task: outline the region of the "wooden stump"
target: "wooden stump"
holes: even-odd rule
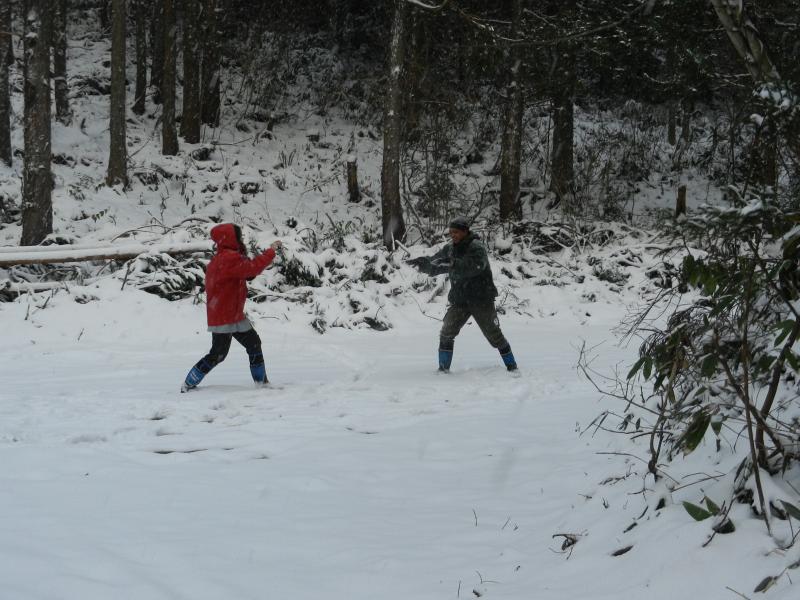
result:
[[[678,189],[678,193],[676,201],[675,216],[676,218],[680,216],[686,214],[686,185],[681,185]]]
[[[357,162],[355,156],[349,156],[347,160],[346,173],[348,193],[348,198],[350,202],[360,202],[361,196],[358,184],[357,171]]]

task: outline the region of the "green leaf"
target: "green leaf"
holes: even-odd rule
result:
[[[800,358],[795,352],[790,350],[787,354],[786,361],[794,371],[800,370]]]
[[[645,360],[645,357],[640,357],[636,362],[630,370],[628,374],[626,379],[630,380],[634,377],[641,368]]]
[[[702,440],[710,423],[711,416],[701,411],[695,414],[692,422],[684,433],[682,437],[680,445],[684,450],[684,454],[688,454],[695,450]]]
[[[715,525],[711,528],[717,533],[722,534],[729,534],[735,532],[735,527],[732,521],[728,517],[721,522]]]
[[[715,374],[717,366],[717,356],[709,354],[705,357],[701,363],[701,375],[706,378],[710,378]]]
[[[707,506],[709,511],[712,515],[716,515],[719,514],[720,510],[719,506],[714,503],[711,499],[706,496],[705,498],[705,502]]]
[[[762,580],[754,590],[754,592],[760,592],[764,593],[771,587],[775,584],[778,578],[774,576],[768,576]]]
[[[686,501],[684,501],[683,505],[685,509],[692,518],[697,521],[701,521],[706,519],[712,516],[712,514],[703,508],[699,506]]]
[[[779,346],[786,338],[794,327],[796,322],[793,320],[786,320],[776,325],[776,329],[780,329],[781,331],[780,335],[776,338],[774,346]]]
[[[717,283],[715,278],[712,273],[708,273],[704,279],[703,284],[703,293],[706,295],[711,296],[717,288]]]
[[[651,375],[652,371],[653,363],[652,359],[649,357],[645,357],[643,369],[643,375],[645,379],[649,379]]]
[[[795,519],[800,521],[800,509],[796,506],[792,504],[785,501],[781,500],[781,503],[786,513]]]

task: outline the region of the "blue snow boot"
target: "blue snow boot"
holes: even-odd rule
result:
[[[498,349],[502,359],[508,371],[517,371],[518,369],[513,353],[510,347],[507,343],[504,347]]]
[[[262,353],[259,351],[249,355],[250,370],[252,378],[256,384],[265,385],[269,383],[266,373],[265,365]]]
[[[453,354],[453,350],[446,350],[440,349],[438,353],[439,366],[438,370],[445,373],[449,372],[452,360]]]
[[[257,365],[250,365],[250,371],[253,379],[256,384],[267,385],[269,382],[266,374],[265,365],[263,362]]]
[[[205,375],[198,367],[199,366],[194,366],[189,372],[186,377],[184,382],[181,387],[181,393],[184,393],[194,388],[201,382]]]

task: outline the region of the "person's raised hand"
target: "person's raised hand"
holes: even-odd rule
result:
[[[276,240],[271,244],[271,248],[277,252],[278,251],[282,248],[282,244],[281,240]]]

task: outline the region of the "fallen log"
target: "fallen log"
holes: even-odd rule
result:
[[[30,292],[43,292],[58,289],[68,289],[68,282],[13,282],[8,280],[0,281],[0,295],[4,292],[9,292],[17,294],[24,294]]]
[[[0,250],[0,267],[35,264],[49,264],[105,260],[118,260],[134,258],[143,254],[161,254],[178,255],[212,251],[213,243],[208,241],[177,244],[168,244],[109,246],[70,246],[66,245],[22,247],[5,247]]]

